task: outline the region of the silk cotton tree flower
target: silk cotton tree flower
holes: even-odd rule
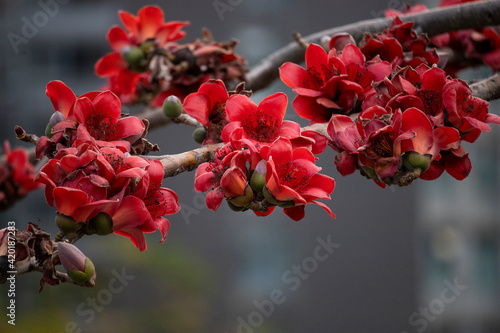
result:
[[[85,141],[77,139],[73,147],[63,149],[43,167],[37,176],[37,180],[44,184],[47,203],[51,206],[55,203],[58,212],[56,223],[64,234],[81,230],[86,233],[108,234],[112,232],[129,237],[141,251],[147,249],[143,233],[160,230],[164,241],[170,227],[170,222],[161,216],[175,213],[180,209],[177,196],[173,191],[160,187],[163,176],[163,167],[159,161],[149,161],[137,156],[131,156],[109,143],[107,147],[101,147],[93,140]]]
[[[321,168],[315,165],[316,158],[308,149],[301,147],[294,149],[290,141],[284,138],[279,138],[270,145],[262,148],[260,153],[263,160],[267,161],[267,166],[264,191],[266,198],[271,204],[275,204],[283,208],[286,215],[296,221],[301,220],[305,215],[304,206],[310,204],[316,204],[323,208],[333,219],[335,217],[330,208],[316,199],[324,199],[331,200],[330,195],[333,191],[335,187],[335,183],[334,179],[325,175],[319,174]]]
[[[42,136],[39,140],[36,147],[37,159],[46,156],[52,157],[61,147],[70,147],[77,137],[86,140],[91,137],[104,146],[106,142],[111,142],[125,151],[130,151],[131,145],[144,136],[146,129],[145,123],[135,116],[121,117],[121,102],[111,91],[99,92],[89,92],[77,98],[70,88],[60,81],[52,81],[47,86],[46,94],[50,98],[59,117],[59,121],[52,126],[48,136]]]
[[[3,153],[5,154],[5,162],[0,165],[0,210],[3,210],[11,206],[17,200],[22,198],[32,191],[40,186],[40,184],[34,182],[35,173],[33,165],[29,161],[28,153],[25,148],[21,147],[11,149],[9,142],[5,140]]]
[[[156,48],[163,47],[184,37],[186,32],[180,30],[190,22],[173,21],[165,23],[163,12],[158,6],[147,6],[140,9],[137,16],[124,11],[119,11],[119,17],[125,29],[115,26],[108,31],[108,39],[113,52],[106,55],[98,60],[95,66],[96,75],[109,78],[109,89],[119,96],[124,103],[131,103],[136,101],[138,92],[137,88],[139,81],[148,86],[147,66],[149,65],[148,54]]]
[[[389,76],[391,69],[389,63],[375,59],[369,62],[365,62],[365,58],[358,48],[351,44],[345,46],[340,54],[335,49],[331,49],[328,54],[320,45],[310,44],[306,52],[306,70],[295,63],[286,63],[280,67],[280,77],[285,84],[291,87],[298,96],[294,99],[293,106],[298,115],[306,119],[310,120],[311,124],[328,122],[332,114],[348,114],[359,109],[366,95],[371,89],[372,83],[380,81]]]
[[[314,139],[308,136],[301,135],[300,124],[287,120],[283,120],[286,110],[287,104],[287,96],[283,93],[276,93],[263,99],[258,106],[247,96],[237,94],[230,97],[226,104],[225,109],[230,122],[223,130],[221,135],[224,143],[230,143],[235,148],[254,146],[258,149],[261,147],[269,145],[280,137],[289,139],[296,146],[307,146],[311,148],[315,143]]]
[[[183,108],[186,113],[193,117],[206,127],[207,127],[207,133],[206,138],[203,142],[203,145],[222,142],[221,138],[220,138],[222,131],[229,122],[225,109],[226,103],[229,98],[229,95],[222,80],[209,80],[209,81],[201,85],[197,92],[187,96],[183,104]]]

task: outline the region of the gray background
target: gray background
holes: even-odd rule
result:
[[[332,151],[323,152],[318,162],[324,173],[335,177],[337,186],[328,204],[338,217],[332,221],[320,207],[307,207],[305,220],[294,222],[278,211],[267,218],[257,218],[251,213],[234,213],[223,204],[217,214],[203,207],[204,196],[193,191],[193,173],[186,173],[164,181],[164,185],[177,192],[183,211],[170,217],[172,227],[166,243],[158,245],[159,233],[147,235],[148,251],[141,253],[126,238],[113,235],[103,238],[93,235],[76,243],[97,264],[98,280],[95,289],[84,289],[69,285],[49,287],[38,295],[38,274],[17,277],[17,326],[13,328],[0,318],[0,332],[71,332],[74,324],[84,332],[238,332],[239,320],[259,322],[258,327],[239,330],[245,332],[416,332],[499,332],[499,241],[497,208],[499,204],[499,129],[494,127],[493,133],[483,135],[475,146],[465,146],[472,153],[473,173],[469,179],[459,183],[446,175],[436,182],[419,181],[411,187],[382,189],[357,174],[343,178],[335,171]],[[53,109],[44,87],[50,80],[61,79],[78,95],[101,87],[105,82],[92,74],[95,61],[110,50],[105,35],[112,24],[119,24],[117,9],[123,9],[135,14],[144,4],[157,3],[164,9],[166,20],[189,20],[185,42],[200,37],[201,27],[208,27],[217,40],[239,39],[237,51],[246,56],[251,66],[270,53],[292,41],[291,34],[297,31],[304,35],[332,27],[381,16],[384,7],[401,8],[400,1],[266,1],[262,0],[222,1],[233,8],[219,15],[212,1],[72,1],[65,4],[16,52],[6,36],[10,31],[22,36],[23,18],[30,21],[43,9],[37,1],[0,1],[0,108],[1,112],[0,139],[14,141],[13,128],[18,123],[30,132],[42,134]],[[54,210],[46,205],[40,189],[0,216],[0,227],[13,219],[21,230],[30,221],[41,219],[42,227],[54,233]],[[341,245],[293,290],[282,275],[314,254],[318,236]],[[163,153],[176,153],[195,148],[190,128],[182,125],[171,125],[148,134],[148,140],[160,145]],[[410,315],[440,298],[447,281],[456,279],[468,287],[465,292],[430,320],[417,325],[408,323]],[[275,289],[283,291],[285,300],[260,321],[255,304],[268,300]],[[267,89],[254,95],[255,102],[277,91],[285,91],[289,97],[289,119],[305,123],[292,114],[291,103],[295,95],[279,80]],[[116,295],[106,291],[115,271],[123,270],[135,277]],[[101,302],[93,317],[77,310],[92,308],[86,304],[88,297],[100,297]],[[6,294],[7,288],[0,285],[0,293]],[[125,112],[135,113],[134,109],[124,108]],[[489,69],[478,74],[489,75]]]

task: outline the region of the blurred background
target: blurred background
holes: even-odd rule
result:
[[[223,204],[216,214],[204,207],[204,194],[193,192],[193,172],[164,180],[164,186],[171,188],[179,195],[182,211],[168,218],[173,226],[165,243],[159,245],[160,233],[147,234],[148,250],[141,254],[127,238],[115,235],[104,238],[89,235],[76,244],[96,265],[98,275],[96,288],[86,289],[72,285],[48,286],[38,294],[40,274],[18,276],[16,282],[16,327],[8,325],[5,315],[0,316],[0,332],[172,332],[179,333],[212,332],[272,333],[339,332],[442,332],[487,333],[500,332],[500,239],[498,209],[500,205],[500,128],[494,127],[491,133],[484,133],[473,146],[465,145],[473,164],[472,174],[461,183],[446,175],[433,182],[419,181],[407,188],[381,188],[357,174],[342,178],[333,165],[334,152],[325,151],[318,162],[324,173],[334,177],[337,185],[329,205],[337,216],[334,221],[319,207],[307,207],[305,220],[294,222],[278,211],[265,218],[258,218],[252,212],[236,213]],[[382,16],[385,8],[402,9],[403,2],[398,0],[344,1],[255,0],[155,1],[98,1],[58,0],[58,9],[26,40],[15,48],[7,37],[10,31],[20,36],[26,21],[40,20],[44,4],[55,1],[0,1],[0,141],[10,140],[13,146],[24,145],[15,141],[13,127],[21,124],[28,132],[42,134],[53,109],[44,87],[51,80],[62,80],[78,95],[97,89],[106,83],[93,73],[95,61],[110,50],[105,36],[111,26],[119,23],[117,11],[123,9],[134,14],[145,4],[158,4],[163,8],[166,20],[190,20],[184,42],[201,37],[201,27],[210,28],[216,40],[239,39],[237,52],[247,57],[250,67],[267,55],[292,41],[292,33],[297,31],[304,35],[328,28]],[[30,221],[40,220],[41,227],[55,235],[54,210],[46,205],[41,189],[0,214],[0,228],[14,220],[20,230]],[[198,147],[191,137],[192,128],[181,125],[172,125],[150,132],[148,140],[159,144],[163,153],[177,153]],[[279,80],[266,89],[253,95],[256,102],[277,91],[284,91],[290,98],[288,119],[301,122],[290,107],[295,94]],[[7,302],[7,285],[0,285],[0,313],[4,313]],[[335,243],[330,250],[320,249],[323,262],[314,258],[316,248],[327,242]],[[491,75],[489,68],[464,74],[469,78]],[[499,114],[500,103],[492,103],[490,111]],[[426,4],[433,8],[437,1]],[[136,110],[123,108],[133,114]]]

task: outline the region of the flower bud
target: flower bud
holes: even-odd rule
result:
[[[229,198],[246,195],[247,179],[245,173],[240,169],[236,166],[234,166],[225,171],[225,172],[221,179],[220,184],[225,198]]]
[[[250,184],[253,190],[257,192],[262,192],[262,190],[266,183],[266,173],[267,169],[266,167],[267,163],[265,160],[261,160],[257,165],[251,176]]]
[[[194,141],[200,144],[204,143],[203,142],[206,138],[207,132],[205,128],[203,127],[197,127],[193,132],[192,134]]]
[[[183,111],[183,107],[182,103],[178,97],[174,95],[170,95],[164,100],[163,107],[163,112],[168,118],[173,119],[177,118],[181,115]]]
[[[227,203],[230,209],[234,211],[242,211],[246,208],[245,207],[237,206],[231,203],[230,200],[227,200]]]
[[[53,137],[52,136],[52,131],[53,125],[49,122],[46,127],[45,132],[45,136],[47,136],[49,138]]]
[[[66,234],[69,233],[73,233],[79,230],[82,226],[82,224],[76,222],[71,216],[67,216],[63,214],[60,213],[56,213],[56,215],[55,220],[56,224],[62,232]]]
[[[429,167],[431,163],[432,155],[428,154],[426,154],[422,155],[417,152],[413,151],[407,151],[403,156],[403,165],[410,171],[415,171],[415,170],[420,168],[421,172],[425,172]]]
[[[101,212],[96,215],[96,216],[89,220],[88,225],[87,232],[88,234],[107,235],[113,232],[113,222],[111,217],[107,213]]]
[[[230,203],[235,206],[240,207],[245,207],[252,202],[254,195],[252,188],[248,185],[247,185],[245,189],[245,191],[243,195],[233,197],[229,199],[228,198],[228,203]]]
[[[282,201],[278,202],[278,206],[282,208],[290,208],[295,206],[295,202],[292,200],[290,201]]]
[[[276,199],[271,193],[267,187],[268,186],[264,186],[262,190],[262,192],[264,196],[269,203],[273,205],[277,205],[279,203]]]
[[[139,65],[145,54],[143,50],[140,48],[136,46],[129,46],[124,48],[122,51],[122,55],[123,57],[131,67],[135,67]]]
[[[51,116],[49,122],[52,126],[54,126],[60,122],[66,120],[65,115],[58,111],[55,111]]]
[[[58,256],[69,277],[76,282],[81,283],[89,282],[93,285],[96,277],[95,268],[91,260],[84,255],[77,247],[70,243],[58,242],[57,245],[58,252]]]
[[[141,50],[145,52],[145,53],[149,52],[154,45],[154,40],[148,40],[144,42],[140,45]]]
[[[52,136],[52,128],[58,123],[65,120],[66,119],[64,115],[60,112],[59,111],[55,111],[50,118],[49,122],[46,127],[45,132],[45,136],[49,137],[50,139]]]

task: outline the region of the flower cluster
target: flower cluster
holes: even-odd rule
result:
[[[461,141],[474,142],[481,133],[491,130],[487,123],[500,124],[500,117],[488,113],[488,103],[478,98],[473,97],[470,89],[464,81],[448,78],[442,69],[421,65],[415,69],[408,67],[404,68],[375,86],[375,93],[365,101],[362,111],[355,121],[344,115],[334,115],[328,124],[328,132],[332,140],[331,146],[339,153],[334,161],[338,170],[343,176],[352,173],[357,169],[383,187],[387,184],[407,185],[417,178],[429,180],[438,178],[445,170],[456,179],[461,180],[468,176],[472,167],[467,153],[461,145]]]
[[[55,117],[58,121],[47,128],[50,137],[41,137],[37,145],[37,154],[41,156],[45,155],[51,158],[35,178],[45,185],[45,198],[51,207],[55,202],[58,213],[56,221],[63,234],[75,232],[106,234],[113,232],[129,237],[142,252],[146,247],[143,232],[153,232],[158,228],[165,239],[170,226],[169,221],[161,216],[175,213],[180,209],[177,196],[173,191],[161,187],[164,172],[162,164],[157,161],[148,161],[141,157],[130,155],[132,144],[143,138],[146,128],[144,123],[137,117],[120,117],[120,100],[110,91],[87,93],[77,98],[71,90],[60,81],[52,81],[47,86],[47,92],[56,110]]]
[[[215,42],[209,32],[205,30],[203,39],[184,44],[175,43],[186,35],[181,29],[190,23],[188,22],[174,21],[165,23],[163,12],[158,6],[147,6],[139,10],[137,17],[125,11],[119,11],[120,18],[126,30],[116,26],[112,27],[108,33],[108,39],[113,52],[99,59],[95,66],[97,76],[109,78],[107,88],[116,94],[124,104],[143,103],[151,103],[155,106],[160,106],[168,95],[175,95],[182,99],[190,93],[195,92],[202,83],[210,79],[221,79],[227,82],[243,79],[245,70],[245,60],[234,52],[236,42],[223,43]]]
[[[327,176],[319,174],[320,168],[315,165],[316,159],[312,152],[319,153],[326,148],[326,138],[316,133],[301,132],[300,125],[294,122],[283,120],[287,104],[287,96],[280,92],[265,98],[257,106],[247,95],[222,93],[223,82],[210,82],[202,86],[197,94],[188,96],[184,105],[192,106],[196,100],[202,107],[197,110],[204,110],[203,114],[195,114],[200,119],[205,119],[211,114],[225,115],[229,121],[220,134],[225,146],[216,151],[214,159],[199,166],[195,176],[195,189],[200,192],[210,191],[206,198],[207,207],[215,211],[219,208],[224,198],[233,210],[240,211],[251,209],[259,216],[269,215],[277,205],[284,209],[285,214],[297,221],[304,217],[304,205],[315,203],[322,207],[334,218],[332,211],[317,199],[329,199],[335,185],[334,180]],[[203,94],[212,88],[219,94]],[[192,110],[189,106],[186,111]]]
[[[333,114],[348,114],[360,111],[361,104],[367,95],[372,89],[372,83],[380,81],[390,75],[391,67],[389,63],[378,58],[366,62],[364,57],[359,48],[352,44],[346,45],[340,55],[334,47],[327,54],[320,45],[310,44],[305,55],[307,70],[289,61],[280,67],[280,76],[283,82],[292,88],[297,95],[293,103],[294,108],[298,115],[315,123],[327,122]]]
[[[427,35],[417,33],[413,28],[413,22],[404,22],[396,16],[391,24],[389,28],[378,34],[373,35],[366,35],[364,39],[360,44],[361,51],[367,59],[371,59],[375,57],[379,57],[383,60],[390,62],[394,71],[399,67],[411,66],[415,68],[422,64],[431,66],[438,63],[439,59],[437,52],[434,48],[429,48],[430,41]],[[337,37],[334,36],[330,43],[330,47],[334,46]]]
[[[34,182],[34,178],[35,174],[33,165],[29,161],[28,154],[24,148],[20,147],[11,150],[9,142],[5,140],[4,145],[4,153],[5,161],[0,164],[0,210],[3,210],[11,206],[17,200],[23,197],[33,190],[40,186],[39,184]]]
[[[466,29],[442,34],[431,38],[431,42],[436,46],[444,50],[451,49],[455,54],[448,58],[444,69],[449,75],[456,76],[457,72],[473,64],[484,64],[490,67],[496,73],[500,68],[500,27],[487,27],[476,29]],[[445,7],[470,2],[475,2],[480,0],[442,0],[437,7]],[[416,5],[415,6],[406,8],[404,14],[417,12],[428,11],[425,5]],[[386,10],[386,17],[392,17],[401,15],[404,13],[393,10]]]

